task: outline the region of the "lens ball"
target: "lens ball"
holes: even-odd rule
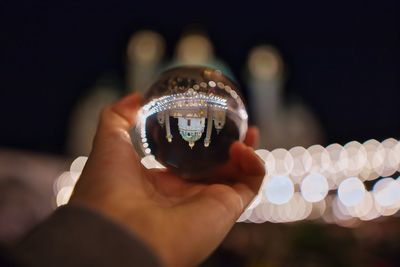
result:
[[[138,113],[137,123],[131,134],[134,145],[138,153],[142,157],[152,155],[160,163],[171,170],[188,178],[204,176],[226,163],[229,157],[229,147],[235,140],[243,140],[247,131],[247,122],[248,116],[241,96],[236,84],[220,71],[205,67],[177,67],[164,72],[149,89],[145,95],[144,104]]]

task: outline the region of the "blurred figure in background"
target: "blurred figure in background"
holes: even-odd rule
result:
[[[8,150],[2,149],[0,152],[0,248],[12,245],[22,237],[25,233],[51,213],[55,207],[53,188],[54,179],[63,170],[68,166],[67,162],[62,158],[54,156],[46,156],[30,152]]]
[[[309,146],[322,141],[322,131],[313,114],[298,100],[290,105],[284,104],[283,94],[285,78],[285,73],[284,64],[281,56],[277,49],[268,45],[262,45],[254,47],[250,52],[247,61],[247,75],[246,80],[249,87],[249,97],[250,107],[253,111],[256,124],[260,130],[260,144],[262,148],[272,149],[280,147],[284,148],[288,148],[296,146]]]
[[[6,177],[2,177],[0,181],[0,215],[2,219],[0,221],[0,245],[6,246],[7,245],[13,244],[29,230],[43,219],[49,213],[51,209],[46,210],[42,206],[49,206],[48,203],[37,201],[39,200],[43,200],[43,197],[27,183],[23,180],[27,178]]]
[[[175,49],[175,54],[174,58],[171,63],[166,67],[169,68],[180,65],[199,65],[211,67],[220,70],[225,74],[233,78],[232,72],[226,63],[216,57],[214,52],[214,48],[212,43],[208,36],[203,32],[199,30],[191,30],[184,33],[181,38],[178,42]]]
[[[70,129],[67,144],[68,155],[75,157],[78,156],[88,156],[91,150],[93,139],[95,135],[101,110],[106,106],[116,101],[120,96],[120,92],[117,79],[112,75],[107,75],[100,79],[97,83],[89,92],[87,95],[81,98],[73,110],[70,119]]]
[[[97,127],[98,118],[102,109],[106,106],[116,101],[120,97],[121,92],[118,80],[112,75],[107,75],[100,79],[97,83],[77,104],[72,113],[70,121],[70,132],[67,145],[68,154],[72,156],[88,156],[91,150],[93,140]],[[144,30],[133,34],[128,43],[127,48],[127,83],[126,85],[127,91],[138,91],[143,93],[148,87],[159,69],[161,61],[164,55],[165,47],[165,43],[163,37],[154,31]]]
[[[136,91],[143,93],[150,85],[155,76],[159,70],[165,53],[165,42],[163,37],[156,32],[148,30],[142,30],[132,35],[128,43],[127,50],[127,89],[129,92]]]

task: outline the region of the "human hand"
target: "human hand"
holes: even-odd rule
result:
[[[128,131],[135,123],[136,115],[141,103],[141,97],[137,94],[131,94],[106,109],[102,113],[91,153],[69,203],[91,208],[113,219],[133,232],[154,250],[165,266],[192,266],[200,263],[218,246],[243,211],[258,191],[264,175],[263,163],[248,145],[254,145],[257,138],[257,130],[250,127],[244,144],[240,142],[231,144],[229,161],[216,172],[216,177],[220,177],[219,181],[214,177],[211,184],[197,183],[186,180],[166,170],[147,170],[142,164],[132,145]]]

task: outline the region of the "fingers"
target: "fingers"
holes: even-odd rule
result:
[[[106,108],[102,111],[97,131],[94,142],[93,148],[95,149],[99,147],[124,145],[129,144],[131,147],[131,140],[128,132],[135,123],[137,114],[141,104],[141,98],[140,94],[134,93],[123,98],[117,102]]]
[[[226,183],[230,184],[241,183],[247,186],[254,193],[258,192],[265,174],[265,169],[264,164],[260,158],[256,155],[253,149],[238,141],[232,144],[230,148],[229,154],[229,158],[228,162],[216,170],[211,176],[209,182],[212,183]]]
[[[233,164],[236,164],[245,174],[250,175],[262,175],[264,172],[264,167],[259,157],[255,153],[253,149],[239,142],[234,142],[231,146],[229,153],[230,153],[230,158]]]
[[[204,227],[204,225],[213,225],[213,229],[217,230],[217,232],[222,233],[229,230],[229,229],[236,221],[243,211],[246,206],[248,206],[255,195],[249,187],[244,184],[237,183],[231,186],[220,184],[214,184],[207,186],[200,192],[188,201],[182,204],[185,206],[190,206],[190,209],[196,212],[196,217],[209,222],[205,222],[199,227]]]
[[[102,111],[92,150],[88,160],[83,171],[84,176],[96,178],[103,177],[108,180],[107,176],[111,173],[119,179],[130,176],[134,173],[141,171],[141,166],[139,158],[137,154],[133,148],[130,136],[128,130],[134,125],[136,116],[141,103],[141,96],[138,94],[130,94]]]
[[[247,132],[246,135],[244,142],[246,145],[254,148],[258,147],[259,141],[260,136],[259,131],[257,127],[251,126],[253,127],[249,127]]]
[[[172,197],[176,197],[179,199],[183,198],[187,198],[195,194],[205,186],[204,184],[199,184],[188,181],[180,177],[175,174],[168,171],[162,170],[147,170],[150,174],[150,178],[154,186],[158,192],[165,196],[170,198]]]
[[[247,185],[255,193],[257,193],[262,182],[263,178],[265,174],[265,168],[263,163],[261,159],[257,155],[252,148],[248,147],[243,144],[239,142],[235,142],[231,147],[230,152],[230,157],[233,163],[237,169],[235,177],[234,175],[236,181],[240,182]]]
[[[232,186],[236,192],[240,195],[242,202],[242,208],[239,212],[239,216],[255,197],[256,193],[247,186],[242,183],[237,183]]]
[[[98,132],[109,131],[107,130],[117,129],[128,130],[135,124],[137,113],[140,107],[142,99],[140,94],[134,93],[123,98],[117,102],[106,108],[102,112],[99,123]]]

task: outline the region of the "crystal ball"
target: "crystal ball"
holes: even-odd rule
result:
[[[229,160],[229,148],[234,141],[244,139],[247,131],[248,116],[239,90],[235,83],[220,71],[206,67],[194,66],[183,66],[167,70],[161,74],[155,82],[147,91],[144,97],[144,104],[139,111],[136,126],[132,129],[131,136],[136,150],[141,157],[153,156],[156,161],[176,173],[180,174],[185,178],[199,177],[210,174]]]

